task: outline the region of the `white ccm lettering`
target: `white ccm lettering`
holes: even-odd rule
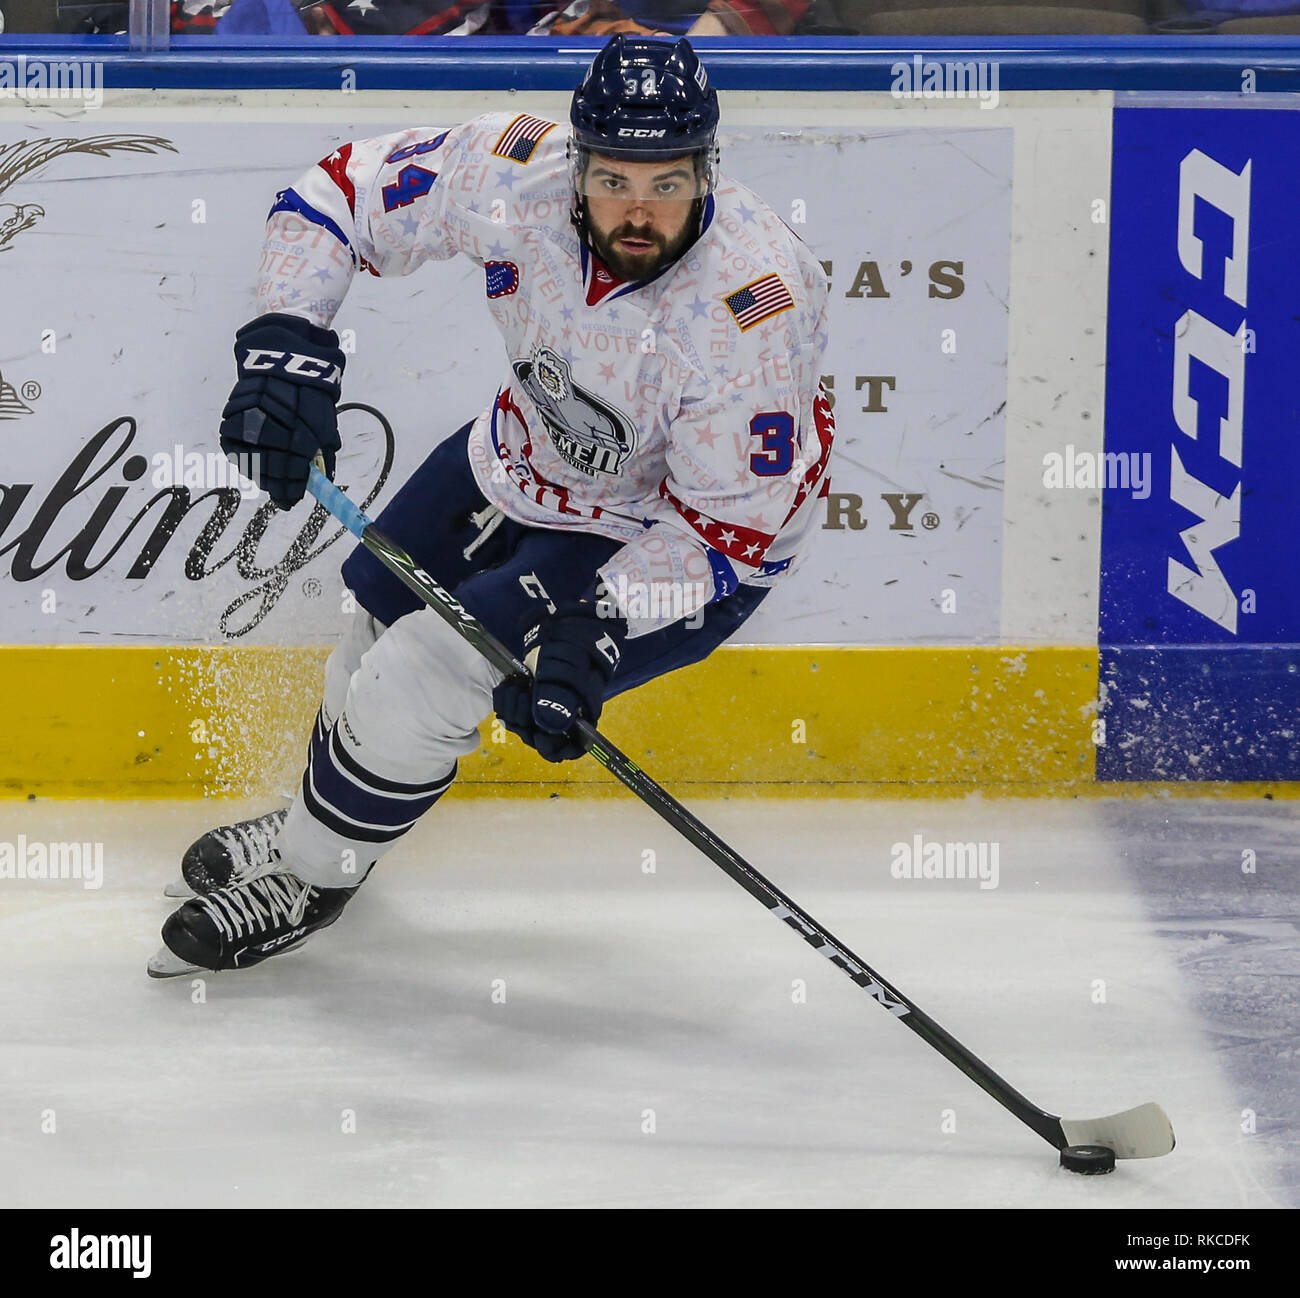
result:
[[[321,378],[334,383],[342,379],[342,368],[316,357],[265,349],[249,349],[242,363],[242,369],[253,371],[263,371],[279,369],[286,373],[304,377]]]
[[[284,353],[263,349],[250,349],[243,361],[243,368],[257,371],[273,369],[277,361],[283,358]]]
[[[1240,536],[1240,483],[1225,497],[1188,471],[1176,445],[1171,446],[1171,499],[1199,520],[1179,535],[1195,567],[1189,567],[1172,556],[1167,561],[1167,593],[1235,635],[1237,628],[1238,601],[1213,552]],[[1197,198],[1215,208],[1232,220],[1231,254],[1222,260],[1222,295],[1244,309],[1247,301],[1251,162],[1238,175],[1197,149],[1182,159],[1179,171],[1177,243],[1179,259],[1185,270],[1198,280],[1212,282],[1205,272],[1203,241],[1193,233]],[[1223,376],[1228,386],[1227,411],[1219,421],[1217,451],[1220,458],[1239,468],[1242,462],[1246,321],[1232,335],[1190,308],[1175,324],[1172,411],[1177,428],[1192,441],[1198,438],[1198,404],[1190,391],[1191,362],[1193,358]]]
[[[342,376],[337,367],[318,358],[291,353],[284,367],[286,373],[308,377],[322,377],[329,380]]]

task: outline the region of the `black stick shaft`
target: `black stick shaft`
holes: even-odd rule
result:
[[[574,724],[589,745],[591,754],[645,804],[693,844],[718,867],[866,991],[879,1004],[915,1032],[1015,1116],[1059,1150],[1068,1143],[1057,1117],[1039,1109],[856,955],[672,797],[584,718]],[[308,483],[310,492],[357,536],[365,547],[505,675],[529,675],[527,668],[405,552],[386,538],[346,495],[315,468]]]
[[[995,1099],[1058,1149],[1067,1143],[1057,1118],[1039,1109],[874,970],[686,809],[586,721],[580,719],[575,726],[591,744],[591,754],[664,820],[684,836],[739,885],[799,934],[807,943],[844,972],[882,1006],[929,1043]]]

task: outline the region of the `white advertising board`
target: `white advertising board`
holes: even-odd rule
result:
[[[341,142],[413,124],[448,125],[457,117],[275,122],[227,103],[162,121],[158,113],[86,115],[74,122],[0,115],[0,640],[10,643],[327,643],[339,628],[339,564],[351,543],[304,507],[282,516],[236,485],[216,489],[218,417],[233,378],[232,331],[250,316],[265,213],[276,191]],[[999,638],[1012,258],[1013,118],[969,113],[961,124],[805,128],[747,125],[724,134],[724,169],[762,194],[830,267],[833,301],[829,361],[838,430],[830,496],[809,558],[745,627],[746,642],[867,644],[980,643]],[[482,271],[460,260],[427,267],[403,280],[358,279],[336,322],[349,354],[338,480],[375,513],[433,445],[487,405],[506,360],[483,303]]]

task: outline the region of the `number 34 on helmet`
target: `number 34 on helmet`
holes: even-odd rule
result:
[[[718,147],[715,139],[719,118],[718,98],[694,50],[685,38],[673,42],[615,35],[597,55],[573,96],[570,115],[572,129],[569,156],[576,196],[582,197],[582,181],[591,153],[625,161],[648,162],[692,156],[699,185],[695,197],[702,198],[713,190],[717,179]]]

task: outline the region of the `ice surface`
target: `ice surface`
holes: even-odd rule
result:
[[[0,878],[0,1206],[553,1205],[658,1206],[1298,1206],[1295,811],[1285,804],[1167,800],[733,801],[692,804],[692,809],[836,935],[1040,1106],[1069,1117],[1092,1117],[1155,1099],[1170,1113],[1179,1146],[1169,1158],[1123,1162],[1111,1177],[1080,1179],[1058,1169],[1054,1153],[635,801],[445,800],[377,870],[339,924],[290,955],[245,973],[207,976],[203,1001],[187,979],[152,981],[143,972],[170,904],[160,896],[185,846],[207,826],[268,808],[226,803],[0,803],[0,842],[74,840],[104,843],[104,885]],[[891,847],[914,838],[998,844],[999,884],[893,878]]]

